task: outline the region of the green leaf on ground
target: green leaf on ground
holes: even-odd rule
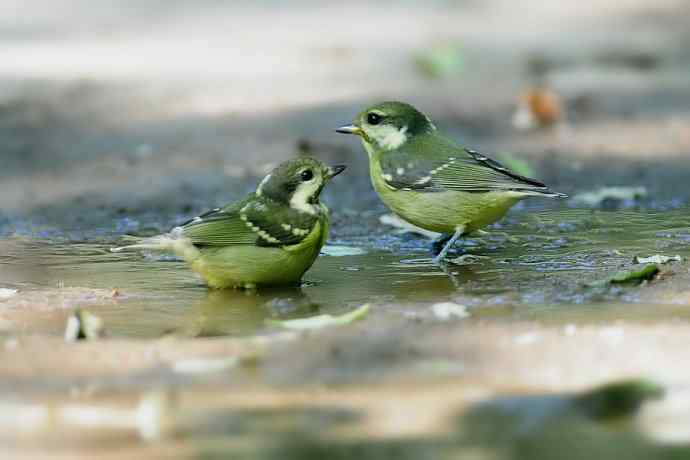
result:
[[[310,317],[291,320],[266,320],[269,325],[277,326],[293,330],[305,330],[318,329],[326,327],[345,325],[364,318],[369,312],[370,308],[370,304],[365,304],[360,307],[350,312],[338,316],[334,316],[327,314]]]
[[[621,417],[634,415],[643,403],[648,400],[659,399],[664,396],[664,388],[660,385],[646,379],[634,379],[606,384],[583,393],[575,397],[576,407],[592,418],[599,419]]]
[[[641,268],[634,270],[628,270],[620,271],[613,275],[605,279],[589,283],[588,286],[593,287],[600,287],[612,284],[639,284],[645,281],[652,280],[660,271],[659,267],[655,264],[648,264]]]

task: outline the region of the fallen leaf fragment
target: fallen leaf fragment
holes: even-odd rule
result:
[[[145,394],[142,396],[135,414],[136,426],[141,438],[146,441],[156,441],[167,438],[174,434],[176,422],[175,422],[178,409],[177,395],[171,390],[156,390]]]
[[[681,262],[683,260],[680,255],[668,256],[658,254],[647,257],[634,256],[633,263],[640,264],[650,264],[648,263],[657,264],[664,264],[675,261]]]
[[[563,119],[565,113],[564,104],[561,98],[553,89],[546,87],[534,87],[528,89],[521,94],[518,101],[517,108],[513,116],[512,122],[514,127],[518,130],[529,130],[535,128],[553,125]]]
[[[105,330],[103,320],[97,316],[83,310],[77,309],[67,320],[64,337],[66,342],[74,342],[80,340],[95,340],[101,338],[105,335]]]
[[[629,200],[638,200],[647,196],[647,189],[643,186],[637,187],[603,187],[597,190],[589,192],[585,192],[577,194],[573,197],[573,202],[580,203],[592,207],[598,207],[606,200],[618,200],[622,201]]]
[[[282,321],[278,320],[268,320],[267,324],[294,330],[308,330],[334,326],[346,325],[363,318],[367,315],[370,309],[370,304],[365,304],[350,312],[337,316],[333,316],[328,314],[313,316],[313,317]]]
[[[649,264],[639,269],[635,270],[620,271],[608,278],[591,283],[587,286],[594,287],[599,287],[611,284],[639,284],[645,281],[649,281],[656,277],[660,270],[656,264]]]
[[[220,372],[235,367],[238,363],[238,358],[234,356],[229,357],[219,358],[198,358],[176,361],[172,366],[173,372],[184,374],[199,374]]]
[[[431,308],[434,315],[437,318],[445,321],[453,319],[460,319],[469,317],[470,315],[467,310],[467,307],[453,302],[443,302],[434,304]]]
[[[3,300],[8,299],[14,296],[18,293],[18,290],[14,289],[2,288],[0,288],[0,300]]]
[[[646,400],[661,399],[664,395],[664,388],[654,382],[643,379],[632,379],[603,385],[583,393],[574,398],[574,402],[577,408],[582,411],[588,416],[597,419],[603,419],[633,415]]]

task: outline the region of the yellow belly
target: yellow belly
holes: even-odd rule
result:
[[[324,220],[316,225],[310,234],[300,244],[281,248],[241,245],[201,249],[193,260],[187,260],[194,271],[200,274],[210,287],[217,288],[251,288],[263,286],[295,285],[299,283],[303,275],[312,265],[318,256],[321,248],[326,241],[328,230],[328,221]]]
[[[453,233],[458,227],[463,227],[466,234],[471,233],[501,219],[513,205],[522,199],[525,195],[515,192],[500,192],[472,193],[452,191],[438,192],[417,192],[391,189],[383,180],[375,161],[372,161],[371,176],[373,186],[386,206],[397,215],[410,223],[427,230],[443,233]]]

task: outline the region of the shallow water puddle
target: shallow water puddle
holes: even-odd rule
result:
[[[460,265],[449,265],[444,271],[430,263],[427,239],[408,238],[413,244],[396,252],[374,249],[376,241],[340,241],[356,251],[340,245],[318,259],[301,288],[264,290],[256,292],[208,291],[184,264],[166,256],[109,253],[110,242],[72,243],[20,238],[0,240],[0,287],[20,290],[15,297],[1,301],[4,317],[27,331],[60,334],[69,310],[84,305],[103,318],[113,336],[156,337],[170,333],[188,336],[245,335],[267,331],[266,319],[303,317],[315,314],[339,314],[367,302],[412,306],[451,300],[470,306],[473,317],[491,317],[578,320],[590,317],[600,320],[628,315],[649,319],[670,315],[686,316],[684,308],[624,308],[626,304],[638,302],[646,288],[624,287],[588,288],[586,283],[603,278],[620,269],[632,267],[634,256],[679,255],[685,260],[662,266],[665,275],[664,292],[684,289],[690,252],[690,228],[687,210],[599,212],[571,209],[536,213],[517,213],[487,236],[467,239],[457,253],[473,255],[462,259]],[[562,307],[587,304],[575,310]]]

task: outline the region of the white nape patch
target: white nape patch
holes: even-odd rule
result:
[[[405,169],[401,167],[398,167],[396,170],[396,174],[399,175],[403,175],[405,173]]]
[[[258,186],[255,193],[256,193],[257,196],[261,196],[262,194],[262,189],[265,184],[270,180],[271,176],[271,174],[267,174],[269,175],[265,176]]]
[[[370,134],[381,147],[387,150],[393,150],[398,148],[407,142],[407,125],[398,130],[395,126],[387,125],[383,125],[370,130]]]
[[[392,181],[393,179],[392,175],[384,173],[383,175],[382,173],[382,178],[386,181]]]
[[[289,203],[291,208],[311,215],[316,215],[320,208],[316,205],[308,203],[314,196],[321,185],[321,180],[314,179],[310,180],[312,181],[300,183],[291,198]]]
[[[430,126],[433,131],[437,130],[436,126],[435,125],[427,115],[425,115],[425,117],[428,122]]]

